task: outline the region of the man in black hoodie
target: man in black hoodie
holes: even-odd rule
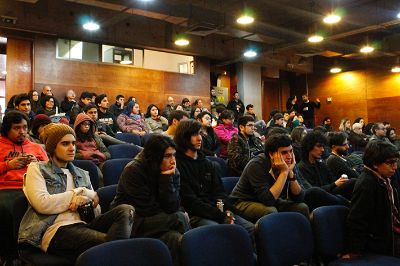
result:
[[[248,231],[250,236],[253,237],[254,229],[254,225],[241,217],[234,214],[235,210],[225,192],[219,175],[214,163],[206,159],[204,155],[201,151],[202,138],[200,134],[201,125],[198,121],[192,120],[186,120],[180,122],[175,134],[174,139],[178,149],[177,156],[177,167],[181,175],[181,195],[182,203],[185,209],[189,214],[191,223],[193,227],[217,224],[237,224],[244,227]]]

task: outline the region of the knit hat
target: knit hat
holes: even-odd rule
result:
[[[32,133],[37,136],[38,136],[38,131],[39,127],[43,125],[47,125],[51,123],[51,120],[47,115],[43,114],[39,114],[35,116],[32,122]]]
[[[76,118],[75,120],[74,127],[75,132],[77,128],[79,124],[80,124],[85,121],[89,121],[91,122],[91,126],[94,126],[94,121],[87,115],[83,113],[79,113]]]
[[[50,123],[44,127],[44,129],[40,136],[41,141],[45,144],[46,148],[46,150],[51,156],[54,154],[56,147],[59,142],[64,136],[68,134],[73,134],[71,135],[75,136],[75,133],[73,129],[69,126],[64,124],[59,123],[61,124]]]

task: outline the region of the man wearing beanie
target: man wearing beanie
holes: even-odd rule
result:
[[[34,117],[34,118],[31,125],[31,131],[29,135],[30,140],[33,142],[40,144],[42,144],[41,140],[40,140],[39,136],[45,126],[51,123],[51,120],[47,115],[43,114],[39,114]]]
[[[15,199],[22,195],[23,176],[27,170],[27,166],[32,162],[40,160],[48,160],[46,153],[40,145],[33,143],[27,139],[28,121],[28,117],[23,113],[19,111],[10,111],[4,117],[1,129],[0,146],[0,235],[0,256],[6,260],[11,260],[13,256],[16,256],[16,250],[13,250],[14,244],[12,209]]]
[[[55,255],[67,258],[72,264],[81,253],[93,246],[109,241],[130,238],[134,214],[134,208],[129,205],[123,204],[106,213],[100,215],[99,199],[97,193],[93,191],[88,172],[76,167],[72,163],[75,156],[75,132],[68,125],[52,123],[46,126],[40,136],[45,145],[50,157],[49,161],[32,163],[28,168],[24,183],[23,190],[29,202],[29,207],[20,225],[18,242],[29,244]],[[80,210],[87,210],[85,214]]]

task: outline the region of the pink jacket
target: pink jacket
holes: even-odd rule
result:
[[[238,129],[236,128],[232,125],[226,125],[221,123],[214,128],[215,133],[220,141],[221,143],[221,147],[219,156],[225,158],[227,158],[227,147],[233,135],[238,133]]]

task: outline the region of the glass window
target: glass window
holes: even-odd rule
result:
[[[59,39],[57,41],[57,58],[70,59],[82,60],[89,61],[95,61],[95,62],[99,61],[99,45],[94,43],[85,42],[73,40]]]

